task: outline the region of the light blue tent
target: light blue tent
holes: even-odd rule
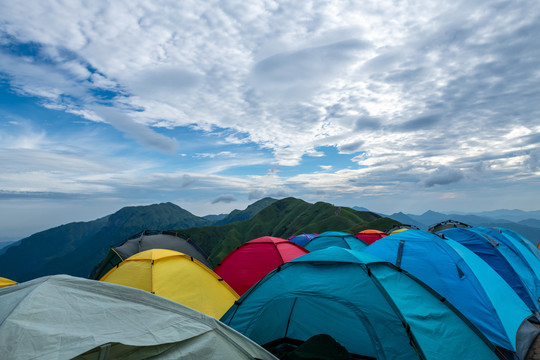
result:
[[[528,307],[534,312],[539,312],[539,307],[538,302],[540,290],[537,286],[537,281],[534,273],[525,261],[520,257],[509,247],[505,243],[497,241],[488,235],[463,228],[453,228],[444,230],[437,232],[447,238],[458,242],[472,251],[493,268],[514,290]]]
[[[387,236],[368,247],[363,251],[391,262],[414,275],[447,299],[464,315],[494,344],[502,351],[509,351],[515,354],[523,360],[531,344],[539,332],[528,320],[533,315],[531,311],[507,283],[486,263],[471,251],[453,240],[444,240],[435,234],[418,230],[411,230]]]
[[[435,359],[439,360],[452,359],[497,359],[494,346],[462,315],[444,299],[416,278],[389,263],[364,253],[337,247],[332,247],[310,253],[285,263],[269,274],[242,296],[220,320],[261,345],[275,344],[281,341],[288,343],[306,340],[317,334],[328,334],[353,354],[369,359]]]
[[[308,241],[304,246],[305,249],[311,252],[318,250],[327,248],[333,246],[360,251],[368,245],[364,241],[353,235],[345,232],[333,231],[328,231],[322,233]]]

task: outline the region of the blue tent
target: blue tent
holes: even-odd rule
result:
[[[472,251],[492,267],[514,290],[528,307],[534,312],[539,312],[538,300],[540,291],[537,287],[535,279],[535,275],[531,268],[509,247],[505,243],[499,242],[486,234],[480,233],[463,228],[452,228],[438,232],[448,238],[458,242]]]
[[[536,258],[540,260],[540,250],[531,241],[520,234],[512,230],[500,227],[495,227],[496,230],[499,231],[505,235],[516,240],[524,245],[527,249],[534,254]]]
[[[303,247],[305,244],[318,235],[318,234],[313,233],[305,234],[306,233],[290,237],[288,240],[297,244]]]
[[[524,242],[513,236],[509,235],[510,234],[508,230],[504,232],[500,229],[495,228],[475,227],[470,230],[488,235],[496,240],[506,244],[509,247],[524,261],[528,264],[535,274],[537,280],[540,279],[540,261],[535,253],[529,247],[524,244]]]
[[[332,247],[310,253],[285,263],[265,277],[241,297],[220,320],[261,345],[275,344],[281,340],[285,342],[304,341],[318,334],[328,334],[351,353],[363,358],[407,360],[412,359],[475,359],[497,359],[493,345],[462,315],[451,305],[419,280],[389,263],[364,253],[337,247]]]
[[[515,353],[523,360],[531,343],[540,332],[528,320],[533,314],[525,304],[507,283],[487,264],[467,248],[452,240],[444,240],[432,233],[418,230],[410,230],[388,236],[367,247],[364,252],[377,256],[393,263],[417,277],[444,297],[466,316],[491,342],[501,349]]]
[[[359,251],[367,247],[366,243],[357,237],[351,234],[345,232],[333,231],[328,231],[323,233],[322,233],[312,239],[305,244],[304,248],[311,252],[318,250],[327,248],[333,246],[345,248]]]

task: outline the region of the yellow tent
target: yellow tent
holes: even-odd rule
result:
[[[6,278],[0,277],[0,288],[1,288],[17,284],[17,282],[10,280]]]
[[[195,259],[182,253],[170,250],[158,249],[153,249],[138,253],[126,259],[103,276],[100,281],[118,284],[132,287],[147,291],[174,301],[218,319],[228,310],[239,297],[235,291],[211,270]]]
[[[390,233],[389,235],[395,234],[398,233],[409,230],[408,228],[402,228],[395,230]]]

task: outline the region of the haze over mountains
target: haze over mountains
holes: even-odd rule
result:
[[[182,237],[194,242],[205,250],[209,256],[209,261],[214,265],[236,247],[245,242],[261,236],[273,236],[285,238],[302,233],[318,233],[331,230],[353,233],[369,228],[386,231],[397,223],[413,225],[423,230],[438,222],[450,219],[463,222],[473,226],[502,226],[518,232],[536,244],[540,241],[540,211],[501,210],[468,214],[463,213],[447,214],[428,211],[421,215],[406,214],[401,212],[388,215],[374,213],[365,208],[358,207],[350,208],[337,206],[322,202],[311,204],[296,198],[277,199],[265,198],[250,205],[244,210],[235,210],[229,214],[210,215],[198,217],[172,203],[166,203],[143,206],[125,207],[114,213],[88,222],[74,222],[40,232],[0,249],[0,275],[19,282],[46,275],[64,273],[76,276],[87,277],[95,266],[99,264],[110,248],[145,230],[173,230]]]

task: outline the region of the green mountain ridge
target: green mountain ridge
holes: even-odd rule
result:
[[[225,256],[237,247],[250,240],[264,236],[273,236],[287,239],[292,236],[303,233],[321,233],[327,231],[341,231],[354,234],[359,231],[370,228],[375,229],[388,229],[399,222],[388,218],[384,218],[371,212],[354,210],[350,208],[336,206],[322,202],[311,204],[295,198],[287,198],[272,203],[247,221],[237,222],[222,226],[207,226],[181,230],[175,230],[184,238],[194,242],[209,254],[209,262],[215,267]]]

